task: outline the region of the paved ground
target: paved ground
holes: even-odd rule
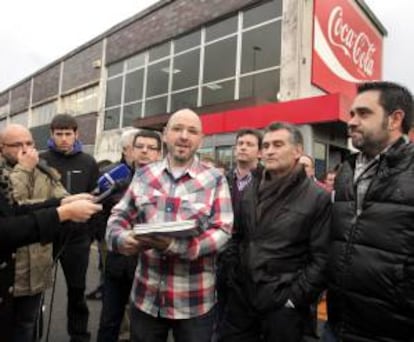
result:
[[[57,274],[55,295],[52,307],[52,317],[49,332],[49,342],[69,342],[69,337],[66,331],[66,287],[63,274],[59,265]],[[90,261],[87,278],[87,293],[96,288],[99,279],[98,264],[98,253],[95,245],[92,245],[90,257]],[[89,325],[89,329],[92,335],[91,342],[95,342],[96,340],[101,308],[101,301],[88,301],[88,305],[90,312]],[[44,329],[44,334],[41,342],[46,342],[47,322],[51,307],[51,289],[46,294],[46,302]],[[303,342],[317,342],[318,340],[309,338]],[[170,335],[169,342],[173,341]]]
[[[59,265],[56,281],[56,287],[52,310],[52,316],[49,335],[49,342],[65,342],[69,341],[69,337],[66,331],[66,286],[63,274]],[[98,254],[95,245],[92,245],[90,257],[90,261],[87,278],[87,293],[96,288],[99,279],[98,264]],[[101,301],[88,301],[88,305],[90,312],[89,325],[89,329],[92,335],[91,341],[96,341],[96,336],[98,327],[99,317],[101,309]],[[51,289],[47,293],[46,297],[45,324],[44,322],[45,331],[42,342],[46,341],[47,320],[49,316],[51,305]]]

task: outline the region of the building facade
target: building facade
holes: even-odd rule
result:
[[[201,114],[206,136],[200,154],[207,154],[231,166],[235,133],[241,127],[262,128],[272,121],[281,120],[299,124],[304,135],[306,152],[315,157],[318,174],[339,163],[348,150],[346,130],[347,108],[356,82],[381,78],[382,42],[385,30],[362,0],[208,0],[162,0],[153,6],[123,22],[8,89],[0,92],[0,126],[10,122],[22,123],[30,128],[40,149],[45,148],[48,135],[48,124],[55,114],[65,112],[76,115],[80,125],[80,137],[89,152],[94,154],[97,160],[116,160],[120,155],[119,137],[125,127],[134,126],[162,130],[170,114],[180,108],[191,107]]]

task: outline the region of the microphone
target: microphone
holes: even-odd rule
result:
[[[99,193],[102,193],[106,191],[112,187],[115,183],[129,181],[131,177],[131,172],[129,168],[124,164],[119,164],[103,174],[97,181],[98,185],[98,189]]]
[[[120,164],[118,165],[102,175],[98,180],[98,184],[97,189],[98,194],[95,198],[95,202],[102,202],[113,195],[125,189],[129,185],[131,177],[131,172],[129,168],[124,164]]]

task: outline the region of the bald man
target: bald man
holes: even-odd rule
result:
[[[33,137],[29,130],[22,125],[10,124],[1,132],[1,150],[2,156],[1,161],[3,175],[9,178],[10,192],[6,195],[12,203],[24,204],[40,202],[52,198],[59,198],[69,195],[59,181],[60,177],[57,171],[43,164],[39,167],[38,153],[34,146]],[[51,272],[53,263],[52,254],[52,245],[37,243],[17,249],[15,263],[15,279],[13,288],[14,302],[14,341],[28,341],[32,340],[41,303],[41,294],[51,283],[52,276]]]
[[[233,216],[229,191],[226,179],[219,171],[200,162],[195,154],[202,141],[202,124],[197,114],[187,108],[173,114],[165,127],[163,139],[166,144],[168,153],[164,160],[150,164],[138,170],[126,194],[115,208],[108,222],[107,239],[108,247],[114,251],[130,255],[137,254],[138,263],[131,295],[131,341],[165,341],[171,328],[176,342],[192,341],[210,342],[213,330],[215,295],[215,262],[218,251],[225,245],[231,235]],[[135,236],[131,230],[137,217],[147,223],[158,223],[176,221],[192,220],[198,234],[190,237],[173,237],[155,233],[149,237]]]

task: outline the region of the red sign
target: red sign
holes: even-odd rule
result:
[[[314,17],[313,48],[312,75],[312,83],[329,93],[341,93],[351,99],[355,94],[355,83],[381,79],[382,71],[382,36],[359,7],[354,0],[314,0]]]

